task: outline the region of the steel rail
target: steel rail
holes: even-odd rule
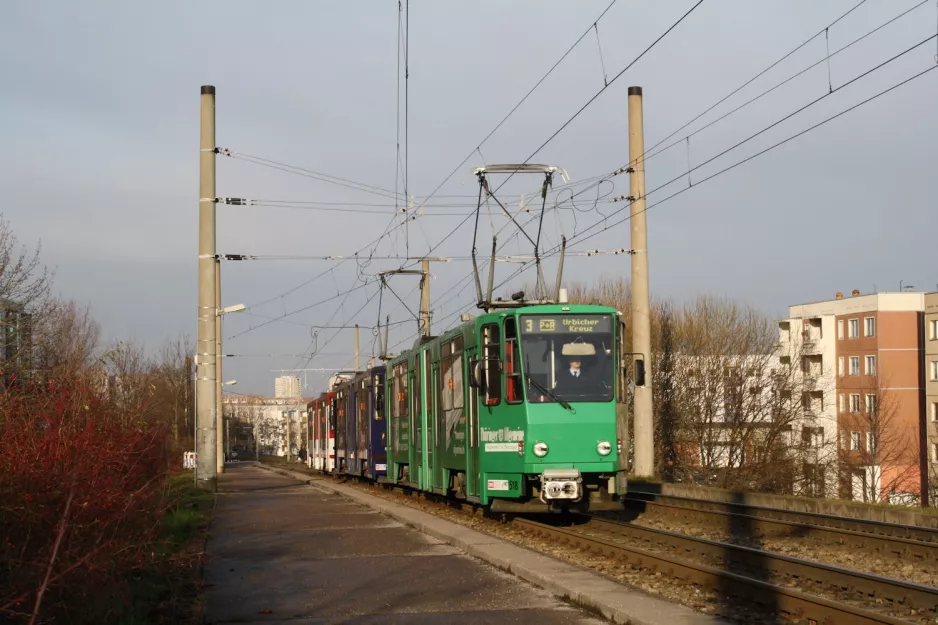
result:
[[[591,528],[640,541],[654,548],[672,550],[706,559],[722,561],[725,569],[744,568],[768,576],[788,576],[798,579],[800,584],[828,588],[857,601],[882,600],[898,610],[906,609],[927,610],[934,615],[938,609],[938,588],[867,573],[744,546],[593,517],[585,528]]]
[[[524,519],[515,518],[512,522],[542,537],[549,538],[580,549],[625,560],[635,568],[650,570],[717,591],[744,603],[771,606],[779,614],[795,620],[805,620],[834,625],[845,623],[860,625],[908,625],[909,621],[805,593],[791,588],[784,587],[666,554],[656,553],[640,548],[620,544],[587,535],[571,529],[556,527]]]
[[[670,495],[664,495],[639,491],[630,491],[629,499],[635,501],[650,501],[662,503],[669,501],[678,506],[700,510],[715,510],[724,512],[739,513],[766,519],[808,524],[821,527],[845,530],[874,535],[912,540],[924,543],[932,543],[938,545],[938,529],[833,515],[804,511],[795,511],[731,502],[706,500]]]
[[[704,524],[713,527],[730,531],[733,526],[745,525],[755,537],[807,538],[824,545],[870,549],[879,555],[904,560],[912,559],[934,562],[938,561],[938,542],[926,542],[906,538],[857,531],[790,520],[785,520],[722,510],[683,506],[652,500],[627,498],[626,506],[632,508],[642,506],[658,509],[669,518],[676,517],[685,521]]]

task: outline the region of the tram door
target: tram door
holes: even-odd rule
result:
[[[414,452],[411,458],[415,474],[411,477],[411,481],[417,484],[420,489],[427,490],[431,488],[430,464],[433,439],[432,415],[432,397],[431,384],[430,353],[429,349],[421,349],[417,353],[413,376],[414,390],[414,414],[412,425],[414,434],[412,439]]]
[[[408,372],[410,383],[410,443],[408,457],[408,481],[413,484],[419,484],[421,479],[420,472],[420,459],[422,455],[422,438],[423,434],[422,421],[422,405],[421,396],[422,390],[420,370],[420,359],[418,354],[415,360],[409,363]]]
[[[479,390],[475,385],[469,384],[468,380],[471,375],[469,363],[475,360],[477,353],[477,347],[472,347],[465,350],[463,357],[464,389],[468,393],[464,403],[466,414],[466,436],[467,442],[466,463],[467,495],[478,497],[481,493],[479,465],[480,461],[479,444]]]
[[[409,390],[407,395],[408,407],[408,421],[410,425],[408,432],[410,444],[407,449],[407,481],[413,484],[417,484],[417,476],[419,469],[417,462],[420,453],[418,448],[420,437],[420,377],[417,370],[417,362],[407,361],[407,386]]]
[[[424,396],[424,418],[423,422],[426,434],[423,441],[422,468],[421,472],[423,479],[420,486],[428,491],[433,489],[434,483],[431,467],[433,467],[433,452],[435,444],[435,416],[436,410],[434,377],[431,362],[431,354],[430,349],[426,347],[421,353]]]

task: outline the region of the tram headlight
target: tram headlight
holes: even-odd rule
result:
[[[548,447],[547,443],[538,441],[533,446],[533,452],[537,457],[542,458],[547,455],[548,451]]]
[[[597,445],[597,451],[600,455],[605,456],[610,455],[612,447],[609,441],[600,441]]]

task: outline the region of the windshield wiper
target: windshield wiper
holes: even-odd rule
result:
[[[566,409],[575,412],[570,404],[565,401],[558,396],[551,390],[547,388],[535,380],[529,375],[525,373],[525,377],[530,384]]]

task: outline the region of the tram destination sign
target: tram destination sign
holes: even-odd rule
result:
[[[572,313],[562,315],[522,315],[521,320],[521,326],[523,334],[595,334],[612,332],[612,320],[610,315],[592,314],[577,315]]]

